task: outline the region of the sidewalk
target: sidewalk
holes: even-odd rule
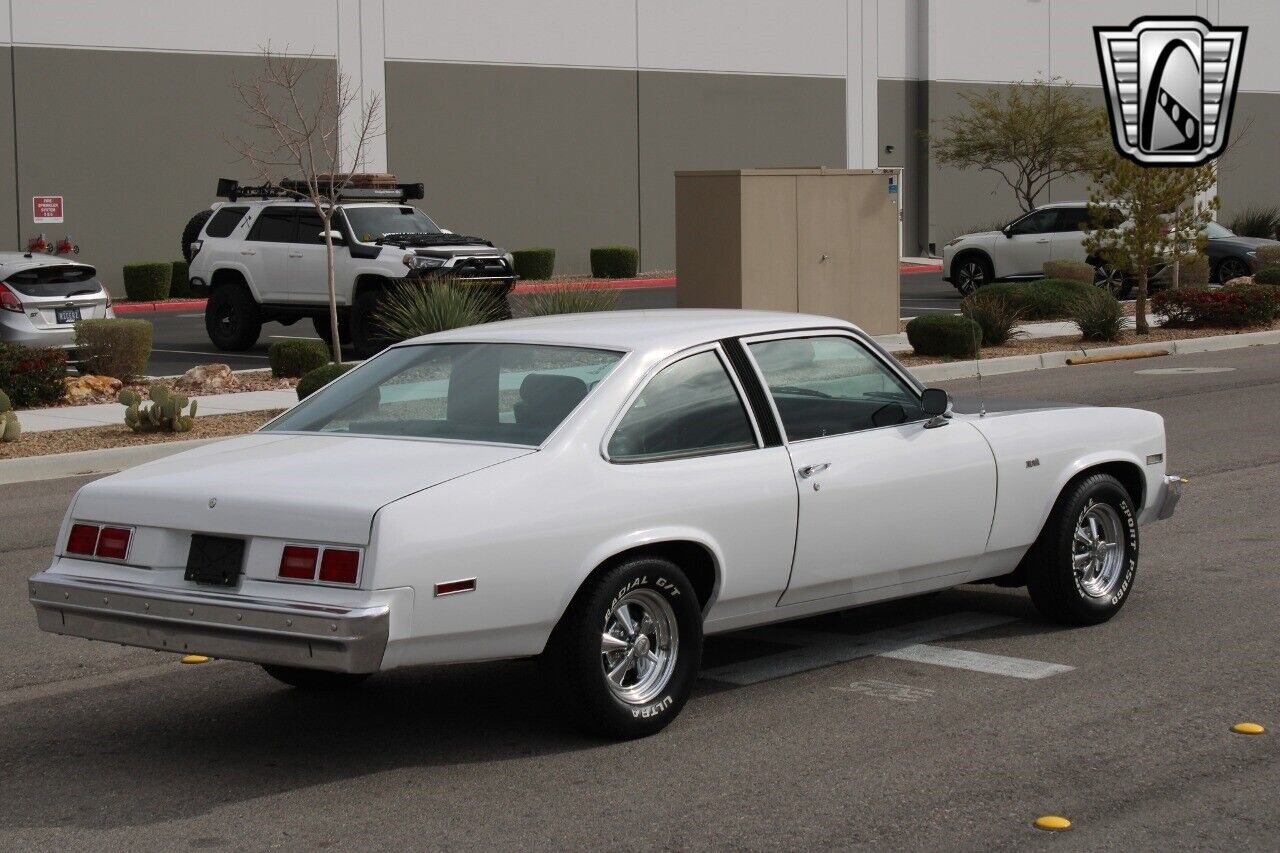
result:
[[[1074,323],[1062,321],[1025,324],[1019,328],[1024,332],[1025,339],[1071,336],[1079,336],[1079,329]],[[876,341],[891,353],[910,352],[912,348],[904,331],[895,335],[883,335],[875,337]],[[1158,324],[1156,315],[1148,314],[1148,322],[1153,328]],[[1135,320],[1131,317],[1128,321],[1129,329],[1134,326]]]

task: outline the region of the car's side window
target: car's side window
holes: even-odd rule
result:
[[[607,450],[610,460],[616,462],[636,462],[704,455],[757,448],[756,437],[744,405],[723,364],[714,351],[707,350],[682,359],[664,368],[651,379],[623,417],[608,443]]]
[[[289,243],[294,241],[297,228],[297,211],[282,209],[273,210],[268,209],[262,211],[253,225],[247,239],[252,241]]]
[[[313,211],[304,211],[299,214],[297,232],[294,242],[308,245],[325,244],[322,235],[323,223],[319,215]]]
[[[1011,226],[1011,233],[1015,235],[1024,235],[1039,234],[1053,231],[1058,218],[1056,210],[1042,210],[1030,214]]]
[[[1061,210],[1054,230],[1058,232],[1079,232],[1085,228],[1088,220],[1088,208],[1066,208]]]
[[[917,394],[858,341],[841,335],[790,338],[749,343],[748,347],[762,374],[779,413],[788,440],[795,441],[854,432],[924,419]]]
[[[248,207],[240,206],[238,207],[222,207],[212,216],[205,230],[205,236],[209,238],[224,238],[229,236],[242,219],[247,211]]]

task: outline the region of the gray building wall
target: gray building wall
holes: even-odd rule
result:
[[[1222,204],[1218,217],[1224,224],[1247,207],[1280,207],[1280,93],[1241,93],[1237,96],[1231,131],[1232,141],[1227,151],[1220,159],[1218,172],[1219,192]]]
[[[13,56],[12,47],[0,47],[0,249],[25,248],[25,240],[21,239],[18,225],[20,201],[17,193],[15,167],[16,158],[14,149],[15,135],[12,68]]]
[[[0,81],[0,109],[11,91],[16,91],[16,107],[0,114],[16,117],[18,226],[5,225],[14,205],[0,203],[0,233],[17,236],[19,247],[41,230],[53,240],[68,234],[81,246],[81,259],[98,267],[100,278],[114,294],[122,295],[121,268],[127,262],[180,259],[181,229],[192,214],[213,202],[216,179],[222,176],[252,177],[223,137],[249,134],[243,108],[231,86],[233,79],[250,77],[261,69],[261,59],[207,54],[53,49],[14,47],[14,87]],[[31,217],[31,195],[65,195],[65,224],[36,226]],[[13,164],[12,132],[0,127],[0,175]]]

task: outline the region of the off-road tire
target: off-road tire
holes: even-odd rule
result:
[[[351,308],[349,326],[351,344],[358,358],[363,359],[371,358],[395,342],[379,329],[373,318],[382,295],[381,288],[367,288],[357,293]]]
[[[192,259],[190,244],[198,238],[205,224],[215,211],[211,208],[199,212],[190,218],[182,232],[181,254],[189,264]]]
[[[1086,476],[1068,485],[1056,503],[1044,528],[1025,561],[1027,586],[1032,602],[1045,618],[1061,624],[1075,626],[1099,624],[1112,618],[1122,607],[1132,590],[1138,565],[1139,541],[1136,510],[1131,497],[1121,483],[1110,475],[1098,473]],[[1077,537],[1077,528],[1094,513],[1114,517],[1117,523],[1114,539],[1122,550],[1113,580],[1090,591],[1089,572],[1078,572],[1074,561],[1079,550],[1089,550]]]
[[[655,734],[669,724],[679,713],[692,692],[700,667],[703,635],[701,606],[695,591],[680,568],[668,560],[652,557],[638,557],[613,567],[589,579],[578,592],[554,632],[542,659],[543,669],[558,698],[559,707],[576,726],[588,732],[617,739],[631,739]],[[675,643],[667,645],[675,659],[664,682],[653,684],[653,696],[634,703],[623,700],[608,681],[602,641],[611,624],[616,624],[616,607],[635,595],[647,596],[652,605],[666,605],[677,629]],[[662,651],[656,630],[651,641],[646,635],[645,649]],[[632,613],[644,613],[643,608],[632,607]]]
[[[319,338],[332,348],[332,343],[330,331],[330,318],[327,314],[322,317],[312,317],[311,321],[314,330]],[[338,319],[340,341],[343,347],[349,346],[352,340],[350,319],[340,311]]]
[[[368,678],[370,674],[354,674],[268,664],[260,664],[261,668],[269,675],[281,682],[292,687],[305,690],[325,691],[344,690],[360,685]]]
[[[247,351],[256,344],[260,336],[263,322],[260,308],[249,291],[241,282],[223,284],[213,289],[205,308],[205,326],[211,341],[220,350],[238,352]]]

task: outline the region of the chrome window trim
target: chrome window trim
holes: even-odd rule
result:
[[[761,431],[738,378],[727,358],[719,341],[695,345],[668,356],[656,364],[641,378],[610,421],[600,445],[600,454],[605,461],[614,465],[633,465],[716,456],[761,449],[763,442]],[[621,422],[636,400],[655,377],[669,366],[704,352],[712,352],[727,376],[750,425],[755,442],[753,447],[738,447],[718,449],[682,451],[638,459],[614,459],[609,455],[608,446]]]

